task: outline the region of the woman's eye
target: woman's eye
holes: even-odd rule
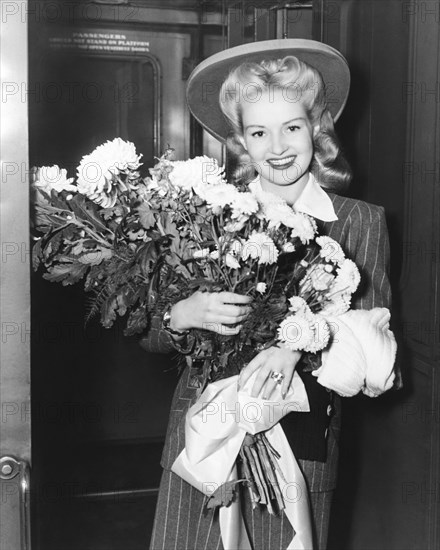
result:
[[[252,137],[263,137],[264,133],[263,131],[256,131],[252,133]]]
[[[300,129],[300,126],[296,125],[290,125],[292,126],[288,126],[288,128],[287,128],[289,132],[293,132]]]

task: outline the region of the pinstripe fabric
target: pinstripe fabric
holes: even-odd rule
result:
[[[184,446],[184,431],[185,413],[196,400],[196,389],[191,387],[189,369],[185,369],[178,383],[172,405],[164,450],[161,463],[165,470],[159,497],[152,548],[192,550],[196,548],[214,549],[218,547],[218,526],[213,515],[203,512],[204,497],[171,473],[169,469]],[[348,257],[355,262],[361,273],[361,285],[352,300],[352,308],[370,309],[374,307],[390,307],[391,296],[388,278],[389,258],[389,245],[383,208],[363,202],[329,193],[338,219],[333,222],[317,221],[320,233],[327,235],[339,242]],[[335,413],[331,420],[327,437],[327,462],[322,462],[303,460],[299,462],[310,491],[318,549],[325,549],[332,493],[335,487],[338,456],[338,444],[341,420],[340,415],[340,399],[335,395]],[[258,512],[250,515],[247,511],[248,526],[255,548],[270,549],[285,548],[289,539],[288,535],[289,523],[281,519],[269,518],[265,512],[263,517],[258,517]],[[153,319],[152,328],[140,344],[149,351],[168,352],[178,349],[169,335],[160,330],[160,323]],[[189,526],[190,533],[186,530],[185,525]],[[179,348],[182,353],[187,348]]]
[[[207,510],[205,496],[168,469],[163,471],[155,517],[152,537],[150,543],[150,550],[223,550],[218,519],[218,510]],[[253,550],[285,550],[293,535],[292,527],[283,513],[278,516],[270,516],[261,506],[253,510],[249,500],[244,498],[242,502],[243,515],[248,534],[253,546]],[[312,512],[314,532],[314,550],[325,550],[328,532],[330,509],[333,491],[310,493],[310,503]]]
[[[310,498],[313,515],[314,537],[314,550],[326,550],[331,506],[334,491],[323,491],[321,492],[314,492],[310,493]]]
[[[218,510],[208,510],[205,505],[205,496],[168,469],[164,470],[161,481],[152,537],[150,543],[150,550],[214,550],[218,548],[222,548],[218,518]]]
[[[329,192],[338,220],[333,222],[321,222],[317,220],[320,232],[331,237],[341,245],[347,256],[355,262],[361,273],[361,285],[353,297],[352,304],[353,309],[371,309],[375,307],[391,307],[391,291],[388,277],[389,267],[389,243],[384,211],[383,207],[352,199],[341,197]]]

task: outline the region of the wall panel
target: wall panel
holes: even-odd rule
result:
[[[393,291],[393,324],[399,343],[398,364],[402,370],[404,388],[376,400],[357,399],[345,401],[345,425],[339,484],[331,531],[331,548],[353,550],[414,550],[439,548],[439,498],[439,345],[438,306],[440,213],[439,208],[439,44],[438,3],[428,2],[327,1],[316,0],[314,36],[341,50],[349,61],[353,82],[347,107],[337,126],[356,174],[350,191],[353,196],[385,206],[391,243],[391,275]]]

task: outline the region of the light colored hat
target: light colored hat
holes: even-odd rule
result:
[[[328,108],[334,120],[338,119],[346,103],[350,84],[350,74],[347,62],[343,56],[336,49],[317,41],[302,39],[277,39],[250,43],[231,48],[212,55],[197,66],[190,75],[187,87],[187,101],[189,108],[196,119],[208,132],[221,141],[225,140],[231,129],[219,106],[219,94],[221,87],[231,70],[244,62],[259,62],[270,59],[280,59],[288,55],[293,55],[318,70],[322,77],[326,88]]]

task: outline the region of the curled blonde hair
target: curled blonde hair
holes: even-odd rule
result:
[[[279,89],[292,101],[301,100],[311,126],[320,128],[313,135],[314,152],[310,168],[319,183],[328,190],[342,192],[347,188],[352,176],[351,170],[343,154],[334,130],[333,119],[327,107],[324,84],[320,73],[312,67],[293,56],[287,56],[282,59],[265,60],[259,63],[251,62],[243,63],[231,71],[221,87],[219,99],[221,110],[229,122],[231,130],[226,142],[227,147],[236,159],[237,166],[233,174],[237,182],[246,182],[253,178],[255,174],[250,158],[239,138],[243,137],[242,114],[242,101],[257,101],[263,92]]]

